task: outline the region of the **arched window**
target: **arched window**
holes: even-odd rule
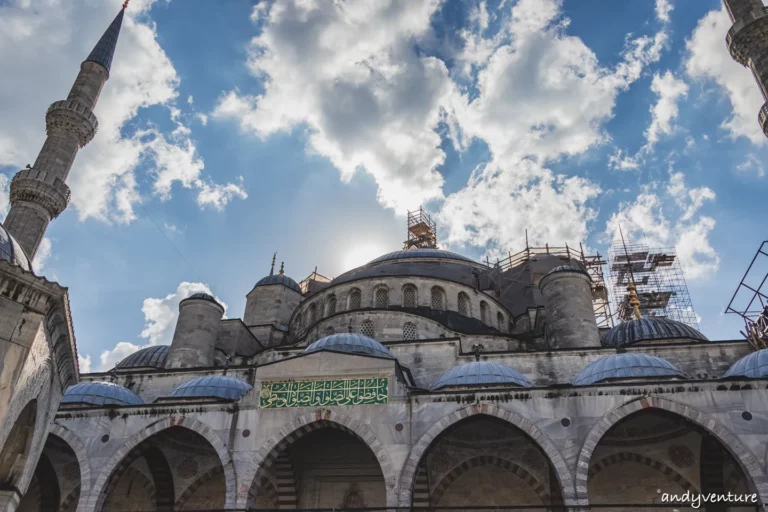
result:
[[[355,288],[350,291],[349,296],[349,305],[348,309],[351,310],[360,309],[361,305],[361,293],[359,289]]]
[[[373,338],[374,336],[374,323],[370,320],[366,320],[362,322],[360,330],[360,334]]]
[[[337,300],[335,295],[331,295],[327,300],[326,305],[326,316],[328,316],[332,315],[336,313],[337,304]]]
[[[439,310],[445,310],[445,295],[443,290],[436,286],[431,289],[431,305],[432,309]]]
[[[309,306],[309,325],[312,325],[316,322],[317,318],[317,308],[315,303],[314,303]]]
[[[378,287],[375,292],[375,307],[380,309],[384,309],[388,308],[389,304],[388,300],[389,298],[388,293],[388,289],[384,287]]]
[[[415,286],[411,285],[407,285],[403,287],[403,301],[402,306],[406,308],[413,308],[417,307],[417,291]]]
[[[299,312],[296,316],[294,324],[297,330],[300,330],[302,327],[302,317],[300,313]]]
[[[405,322],[403,329],[403,340],[416,340],[417,336],[416,325],[410,322]]]
[[[460,314],[466,316],[471,316],[470,305],[470,301],[468,295],[463,292],[458,293],[457,305],[457,309]]]
[[[502,332],[506,331],[504,324],[504,316],[501,312],[497,312],[497,329]]]
[[[326,327],[326,328],[324,332],[325,336],[331,335],[334,334],[335,331],[333,327],[330,326]]]
[[[488,305],[485,301],[481,301],[480,304],[480,309],[481,321],[486,324],[490,323],[489,322],[489,309]]]

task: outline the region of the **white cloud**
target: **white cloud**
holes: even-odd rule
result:
[[[51,239],[47,237],[43,237],[34,258],[32,265],[34,272],[38,275],[43,275],[45,266],[52,253],[52,246]]]
[[[78,355],[79,370],[81,374],[92,372],[91,371],[91,367],[92,361],[90,355],[83,356],[79,354]]]
[[[142,348],[155,345],[170,345],[178,316],[178,308],[181,301],[194,293],[202,292],[212,294],[210,288],[203,283],[181,282],[175,292],[169,294],[163,298],[148,298],[144,300],[142,308],[145,324],[140,337],[147,341],[146,345],[127,342],[118,342],[113,349],[103,351],[99,359],[100,363],[99,371],[107,371],[124,358]],[[217,297],[218,302],[223,306],[226,312],[227,305]]]
[[[613,155],[609,155],[608,160],[608,166],[613,169],[622,171],[635,170],[639,168],[642,157],[640,154],[633,156],[626,154],[624,150],[617,148]]]
[[[203,126],[206,126],[208,122],[208,115],[207,115],[203,113],[196,113],[195,116],[200,122]]]
[[[673,9],[673,6],[671,0],[656,0],[655,5],[655,11],[657,19],[663,23],[669,23],[670,19],[670,14]]]
[[[733,60],[728,52],[723,35],[727,33],[732,24],[726,10],[723,6],[720,10],[710,12],[701,19],[687,44],[688,57],[685,63],[686,72],[693,78],[712,80],[724,90],[731,104],[732,110],[730,117],[723,122],[722,127],[733,138],[744,137],[757,145],[765,145],[767,141],[757,122],[757,115],[764,102],[761,92],[750,71]]]
[[[10,181],[8,177],[4,174],[0,174],[0,220],[4,220],[10,208]],[[0,154],[2,154],[2,148],[0,148]]]
[[[688,91],[688,87],[685,82],[676,78],[670,71],[666,71],[663,75],[655,74],[652,81],[651,90],[658,95],[658,101],[651,109],[652,119],[651,123],[645,133],[649,149],[659,141],[661,135],[667,135],[672,133],[674,128],[673,121],[679,116],[679,109],[677,103],[679,99],[687,95]]]
[[[653,186],[647,186],[637,199],[631,202],[621,204],[618,212],[612,215],[607,224],[605,232],[609,240],[613,240],[617,235],[620,226],[626,238],[657,248],[675,247],[686,277],[690,280],[712,276],[719,268],[720,259],[708,238],[715,225],[714,219],[704,216],[694,217],[706,201],[715,201],[715,194],[711,189],[704,187],[689,189],[685,184],[683,173],[671,171],[669,180],[660,195]]]
[[[129,222],[135,218],[132,206],[141,199],[133,171],[141,164],[148,162],[151,171],[153,155],[145,140],[122,133],[127,123],[136,119],[139,109],[155,105],[172,106],[178,95],[179,78],[172,63],[158,43],[155,25],[146,20],[146,14],[155,0],[134,1],[126,12],[109,79],[105,85],[95,110],[99,123],[99,132],[93,141],[80,151],[68,179],[72,194],[72,204],[82,220],[90,217],[108,221]],[[0,81],[0,165],[23,166],[34,161],[44,139],[43,121],[47,104],[65,97],[79,66],[118,11],[119,4],[81,0],[62,2],[46,0],[18,0],[0,8],[0,69],[15,80]],[[184,144],[190,131],[180,130],[171,144]]]
[[[746,157],[745,161],[736,166],[736,170],[744,174],[752,174],[758,177],[762,177],[765,176],[765,168],[762,160],[753,153],[749,153]],[[2,204],[2,195],[0,195],[0,204]]]

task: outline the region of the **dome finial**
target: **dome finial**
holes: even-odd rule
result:
[[[277,255],[276,251],[273,255],[270,271],[269,275],[272,276],[274,273],[274,268],[276,260],[276,253]]]
[[[281,266],[279,271],[279,275],[284,275],[284,262],[281,262]]]
[[[618,226],[625,254],[630,280],[627,289],[629,296],[629,303],[633,310],[634,319],[641,319],[642,315],[639,307],[640,305],[636,291],[636,286],[627,248],[620,225]]]
[[[123,4],[123,9],[126,9],[128,7],[129,3],[130,0],[125,0]]]

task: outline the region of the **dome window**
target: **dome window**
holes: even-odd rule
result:
[[[335,331],[333,327],[329,326],[328,328],[327,326],[324,332],[325,336],[328,336],[334,334]]]
[[[458,296],[457,305],[457,309],[460,314],[466,316],[470,316],[469,298],[466,293],[460,292]]]
[[[313,325],[316,322],[317,318],[317,309],[316,304],[312,303],[309,307],[309,325]]]
[[[411,322],[405,322],[403,329],[403,340],[416,340],[417,336],[416,325]]]
[[[504,326],[504,317],[502,313],[498,311],[497,316],[497,327],[499,331],[505,331]]]
[[[488,304],[484,301],[481,301],[480,306],[481,321],[486,324],[489,324],[489,308]]]
[[[445,302],[444,293],[442,289],[438,287],[433,287],[431,291],[431,303],[432,309],[437,310],[445,310]]]
[[[374,323],[370,320],[366,320],[361,323],[360,334],[361,334],[370,338],[374,338]]]
[[[349,310],[353,310],[360,309],[361,305],[361,293],[359,289],[355,288],[355,289],[351,290],[349,296]]]
[[[415,287],[411,285],[408,285],[403,288],[403,307],[408,308],[413,308],[417,307],[417,292]]]
[[[337,300],[335,296],[336,295],[331,295],[328,299],[326,305],[326,316],[328,316],[332,315],[336,313],[337,304]]]
[[[376,289],[375,296],[375,307],[380,309],[384,309],[388,308],[389,304],[388,299],[388,288],[381,287]]]

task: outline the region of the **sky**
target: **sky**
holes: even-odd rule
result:
[[[50,225],[35,262],[37,272],[68,287],[82,371],[103,371],[142,346],[170,343],[180,300],[196,291],[209,291],[226,305],[228,318],[242,317],[247,293],[269,270],[273,253],[297,282],[316,270],[329,278],[402,246],[406,233],[405,213],[422,205],[437,220],[439,246],[482,260],[523,249],[526,229],[531,245],[579,244],[605,254],[619,225],[630,239],[678,250],[702,332],[712,339],[739,339],[742,319],[722,313],[764,236],[767,143],[756,118],[764,100],[750,72],[730,59],[724,40],[731,23],[719,0],[369,0],[229,0],[223,1],[131,0],[110,74],[96,109],[100,132],[79,154],[67,182],[73,193],[70,207]],[[0,0],[0,213],[7,213],[9,178],[35,158],[45,138],[44,112],[51,102],[65,98],[83,60],[121,7],[119,0]]]

